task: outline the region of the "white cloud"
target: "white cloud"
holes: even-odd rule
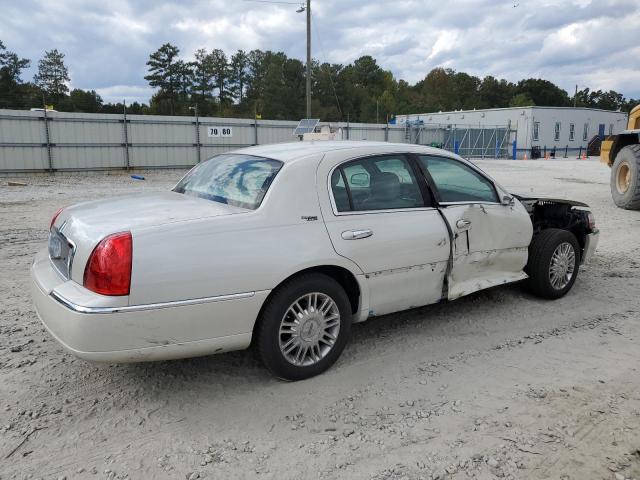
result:
[[[153,95],[153,89],[148,86],[126,85],[114,85],[108,87],[96,89],[96,92],[101,96],[104,101],[116,103],[125,101],[130,104],[134,102],[147,103],[149,98]],[[85,87],[85,89],[92,89],[89,87]]]
[[[545,78],[572,92],[574,84],[604,89],[615,89],[630,97],[640,98],[638,43],[640,36],[640,3],[636,0],[520,0],[516,2],[501,0],[458,0],[451,2],[436,0],[313,0],[312,7],[314,25],[313,54],[318,60],[345,64],[364,54],[373,55],[382,67],[413,83],[421,79],[435,66],[446,66],[480,76],[491,75],[515,81],[530,76]],[[191,58],[197,48],[221,48],[230,54],[239,49],[281,50],[303,60],[305,53],[305,15],[296,13],[296,5],[269,4],[243,1],[205,0],[164,1],[160,0],[21,0],[0,0],[0,38],[8,48],[32,60],[32,67],[25,77],[29,79],[44,51],[55,47],[65,53],[74,87],[95,89],[106,99],[134,98],[147,101],[151,91],[144,79],[148,55],[165,42],[177,44],[185,58]]]

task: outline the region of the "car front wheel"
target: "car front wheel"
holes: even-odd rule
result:
[[[532,293],[543,298],[554,299],[564,296],[572,287],[578,274],[580,259],[580,246],[575,236],[569,231],[551,228],[541,231],[534,237],[529,249],[529,259],[525,271],[529,276],[525,284]]]
[[[260,357],[265,365],[275,376],[287,380],[300,380],[319,374],[331,366],[337,359],[346,345],[349,336],[352,319],[349,299],[341,285],[328,276],[317,273],[310,273],[295,277],[279,287],[270,298],[264,308],[257,327],[255,346]]]

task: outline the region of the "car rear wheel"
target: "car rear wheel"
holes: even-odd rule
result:
[[[525,284],[532,293],[543,298],[554,299],[562,297],[572,288],[578,274],[580,261],[580,246],[575,236],[569,231],[558,229],[546,229],[537,234],[534,238],[529,248],[529,259],[525,271],[529,276]]]
[[[352,319],[350,303],[344,290],[335,280],[323,274],[311,273],[295,277],[279,287],[269,299],[262,312],[257,328],[255,345],[258,354],[265,366],[277,377],[288,380],[300,380],[319,374],[331,366],[337,359],[346,345],[349,336]]]

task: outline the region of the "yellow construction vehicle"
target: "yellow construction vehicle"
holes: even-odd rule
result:
[[[636,210],[640,208],[640,104],[631,110],[629,115],[627,129],[616,135],[610,135],[601,143],[600,161],[607,164],[611,169],[610,185],[612,197],[616,205],[621,208]]]

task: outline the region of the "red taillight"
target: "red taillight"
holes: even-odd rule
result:
[[[94,249],[87,263],[84,274],[84,287],[98,294],[113,296],[128,295],[130,291],[132,256],[132,237],[130,232],[122,232],[105,237]]]
[[[59,208],[54,214],[51,220],[50,225],[50,231],[58,217],[63,210],[63,208]]]

